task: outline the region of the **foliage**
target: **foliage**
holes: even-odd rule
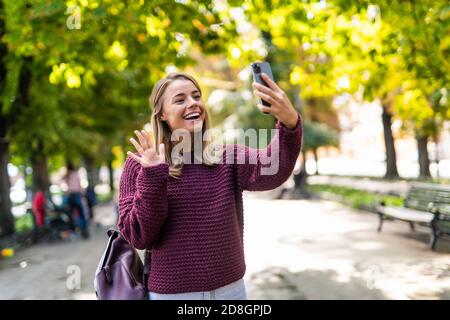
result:
[[[372,208],[376,205],[380,204],[382,200],[389,206],[403,206],[403,200],[401,197],[388,195],[382,195],[371,192],[361,190],[347,187],[331,185],[319,185],[316,184],[312,185],[308,185],[308,190],[314,193],[330,193],[342,197],[342,201],[357,209]]]
[[[315,122],[305,121],[304,126],[304,146],[306,150],[315,150],[323,146],[332,146],[337,147],[339,146],[339,142],[337,133],[325,125]]]
[[[13,126],[8,134],[11,140],[12,162],[17,165],[27,164],[31,154],[38,152],[48,155],[51,161],[60,162],[60,156],[80,162],[82,156],[94,157],[98,164],[111,156],[111,150],[114,145],[125,146],[133,130],[143,126],[149,119],[148,98],[152,85],[164,75],[168,66],[182,67],[193,62],[187,52],[196,46],[206,53],[216,53],[222,51],[222,45],[228,37],[232,37],[234,23],[232,19],[225,25],[219,25],[220,18],[211,1],[198,1],[171,3],[164,1],[136,1],[127,4],[123,1],[84,1],[52,2],[37,0],[32,3],[20,1],[5,1],[6,34],[2,40],[8,45],[9,55],[6,60],[8,71],[7,83],[1,97],[3,102],[2,113],[14,115]],[[24,107],[24,102],[17,99],[20,74],[25,68],[29,71],[31,82],[29,92],[29,105]]]

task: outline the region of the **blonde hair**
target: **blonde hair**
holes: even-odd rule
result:
[[[165,157],[166,161],[169,165],[169,175],[176,178],[181,176],[183,164],[182,160],[178,163],[174,163],[171,154],[173,146],[171,139],[171,131],[167,123],[160,118],[163,110],[163,99],[165,91],[170,84],[176,80],[187,80],[193,83],[202,95],[202,91],[197,81],[191,76],[185,73],[179,72],[175,72],[168,75],[156,83],[149,98],[150,108],[152,108],[151,122],[153,133],[154,146],[158,151],[158,146],[162,143],[164,143],[165,149]],[[208,113],[205,107],[205,118],[202,130],[202,137],[206,130],[210,129],[210,121]],[[202,163],[208,165],[213,165],[215,164],[214,160],[211,160],[210,155],[206,153]],[[210,141],[205,141],[202,139],[202,151],[209,149],[212,142]]]

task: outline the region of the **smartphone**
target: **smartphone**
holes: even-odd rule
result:
[[[254,81],[258,83],[267,87],[269,87],[269,86],[261,77],[261,73],[265,73],[266,74],[274,81],[275,81],[271,70],[270,64],[266,62],[252,62],[251,65]],[[264,100],[258,97],[259,102],[263,105],[269,107],[270,107],[270,104]],[[263,112],[267,114],[269,113],[265,112]]]

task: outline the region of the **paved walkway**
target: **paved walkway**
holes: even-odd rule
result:
[[[408,224],[399,222],[386,223],[381,234],[376,233],[378,218],[373,214],[355,210],[331,201],[289,200],[267,201],[256,199],[246,202],[246,257],[248,268],[246,275],[250,298],[274,299],[450,299],[450,242],[445,240],[440,243],[436,253],[428,250],[428,233],[410,233]]]
[[[374,215],[353,210],[334,202],[325,201],[279,200],[264,200],[260,198],[265,193],[247,193],[245,197],[245,247],[247,266],[246,282],[250,299],[412,299],[420,298],[431,299],[450,299],[450,244],[444,240],[438,246],[438,252],[429,251],[427,245],[428,237],[426,233],[410,233],[408,225],[400,223],[387,223],[381,234],[376,233],[377,219]],[[107,242],[103,227],[114,223],[114,216],[111,206],[104,206],[97,209],[97,218],[102,227],[93,229],[91,240],[76,239],[69,242],[56,244],[40,244],[18,252],[10,259],[0,261],[0,299],[95,299],[92,282],[97,263]],[[81,267],[81,288],[69,290],[67,286],[70,269],[73,265]]]

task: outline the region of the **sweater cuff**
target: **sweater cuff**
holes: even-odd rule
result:
[[[142,165],[138,174],[136,183],[139,190],[144,192],[151,188],[155,186],[159,186],[163,183],[165,183],[169,175],[169,165],[166,163],[162,163],[155,166],[147,167],[142,167]]]
[[[276,128],[279,129],[283,130],[287,132],[291,132],[294,133],[298,131],[300,129],[301,125],[301,117],[299,113],[297,111],[297,121],[295,127],[291,128],[286,127],[281,121],[277,120],[276,124]]]

